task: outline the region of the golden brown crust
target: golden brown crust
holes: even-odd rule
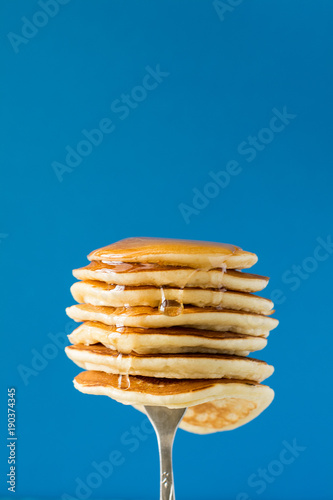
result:
[[[253,358],[226,354],[217,354],[195,353],[183,353],[179,354],[175,353],[171,354],[139,354],[134,352],[130,354],[121,354],[121,355],[122,359],[131,358],[129,357],[138,358],[204,358],[226,360],[241,360],[247,362],[255,362],[255,363],[267,365],[267,362]],[[118,357],[120,354],[118,351],[109,348],[100,343],[89,345],[79,344],[67,346],[65,350],[74,351],[83,351],[110,357]]]
[[[118,327],[115,325],[107,325],[100,322],[86,321],[85,324],[91,327],[96,327],[103,330],[109,334],[115,333],[127,335],[177,335],[181,336],[186,335],[219,339],[251,339],[253,336],[238,333],[207,330],[183,327],[148,328],[132,327]]]
[[[136,392],[163,395],[180,394],[205,389],[216,384],[229,384],[237,382],[239,384],[256,386],[260,384],[254,382],[245,380],[237,381],[230,379],[184,379],[180,380],[163,378],[158,378],[139,376],[133,376],[129,375],[129,387],[131,391]],[[82,372],[75,377],[75,381],[83,387],[111,387],[119,389],[119,375],[97,371],[90,370]]]
[[[124,239],[102,248],[95,250],[88,255],[88,260],[127,262],[156,263],[160,265],[166,264],[177,265],[185,265],[195,268],[208,268],[225,266],[232,268],[237,268],[250,267],[257,262],[257,256],[252,253],[244,251],[239,247],[229,244],[188,240],[184,240],[160,238],[137,237]],[[230,265],[233,261],[235,265]]]

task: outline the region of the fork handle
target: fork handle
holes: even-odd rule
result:
[[[145,411],[151,422],[154,428],[158,442],[160,462],[160,500],[175,500],[175,494],[173,478],[172,459],[172,449],[176,431],[180,422],[186,411],[186,408],[181,408],[171,409],[161,406],[145,406]]]
[[[172,458],[172,450],[174,438],[174,435],[165,435],[165,434],[158,438],[159,453],[160,459],[160,500],[175,500],[175,494],[173,477]]]

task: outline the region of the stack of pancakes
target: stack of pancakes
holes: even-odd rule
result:
[[[232,245],[213,243],[153,238],[129,238],[92,252],[88,257],[91,262],[88,266],[73,271],[74,276],[79,279],[71,288],[72,295],[79,304],[67,309],[67,314],[76,321],[83,323],[68,337],[73,345],[66,348],[67,356],[85,370],[74,379],[76,389],[86,393],[107,395],[120,402],[142,409],[142,405],[159,405],[171,408],[189,407],[179,427],[197,433],[206,433],[235,428],[253,419],[270,404],[274,396],[273,390],[260,383],[273,373],[273,367],[262,361],[248,357],[249,353],[266,347],[268,333],[277,326],[278,321],[270,316],[274,305],[271,301],[252,294],[265,288],[269,278],[239,271],[257,263],[257,256]]]

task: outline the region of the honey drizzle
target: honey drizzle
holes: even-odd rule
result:
[[[119,374],[118,377],[118,388],[124,390],[128,390],[130,387],[130,382],[129,371],[130,367],[128,366],[125,374]],[[122,361],[123,356],[122,353],[119,353],[117,357],[117,366],[118,364],[119,366]],[[118,365],[118,369],[120,369],[120,368]],[[126,358],[129,359],[131,358]]]
[[[183,311],[184,307],[183,300],[182,296],[177,300],[170,300],[166,298],[165,289],[162,287],[160,287],[161,295],[161,301],[158,307],[159,312],[162,312],[164,315],[169,316],[176,316],[180,315]],[[181,293],[181,295],[183,295],[183,289],[178,289]]]
[[[178,300],[168,300],[166,296],[168,288],[164,287],[160,287],[161,295],[161,301],[158,307],[159,312],[161,312],[167,316],[177,316],[183,313],[184,307],[183,298],[184,290],[187,284],[191,278],[200,269],[194,269],[192,273],[186,278],[186,280],[179,289],[179,296]],[[222,277],[226,271],[226,266],[225,262],[220,262],[218,267],[220,267],[222,272]],[[212,258],[211,263],[213,267],[217,267],[216,259]],[[219,304],[216,309],[222,310],[224,308]],[[227,290],[224,288],[220,288],[221,294]],[[222,302],[222,295],[221,296],[220,303]],[[207,268],[206,271],[207,271],[211,268]]]

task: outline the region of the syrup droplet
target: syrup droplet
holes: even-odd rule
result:
[[[176,316],[180,315],[183,311],[184,307],[183,305],[182,296],[183,290],[180,289],[181,297],[179,295],[179,300],[171,300],[167,299],[165,293],[165,291],[162,286],[160,289],[161,291],[161,302],[160,302],[158,310],[167,316]]]
[[[124,390],[128,390],[130,387],[130,379],[128,374],[124,375],[119,375],[118,380],[118,388]]]
[[[110,333],[108,334],[108,338],[110,339],[119,338],[121,335],[123,331],[124,333],[125,328],[126,327],[122,326],[115,325],[115,326],[114,330]]]
[[[183,311],[184,307],[182,303],[175,300],[165,300],[160,304],[159,309],[159,311],[163,313],[164,315],[169,316],[176,316],[180,315]]]
[[[125,290],[125,286],[124,285],[120,285],[118,284],[114,287],[114,291],[117,292],[123,291]],[[113,284],[112,286],[114,286]]]
[[[128,365],[126,370],[128,372],[125,374],[119,374],[118,379],[118,388],[124,390],[128,390],[130,386],[129,367]],[[120,370],[120,365],[123,359],[123,355],[122,353],[118,353],[117,360],[118,370],[119,368]],[[121,367],[122,371],[124,367]],[[124,363],[127,364],[129,363]]]

